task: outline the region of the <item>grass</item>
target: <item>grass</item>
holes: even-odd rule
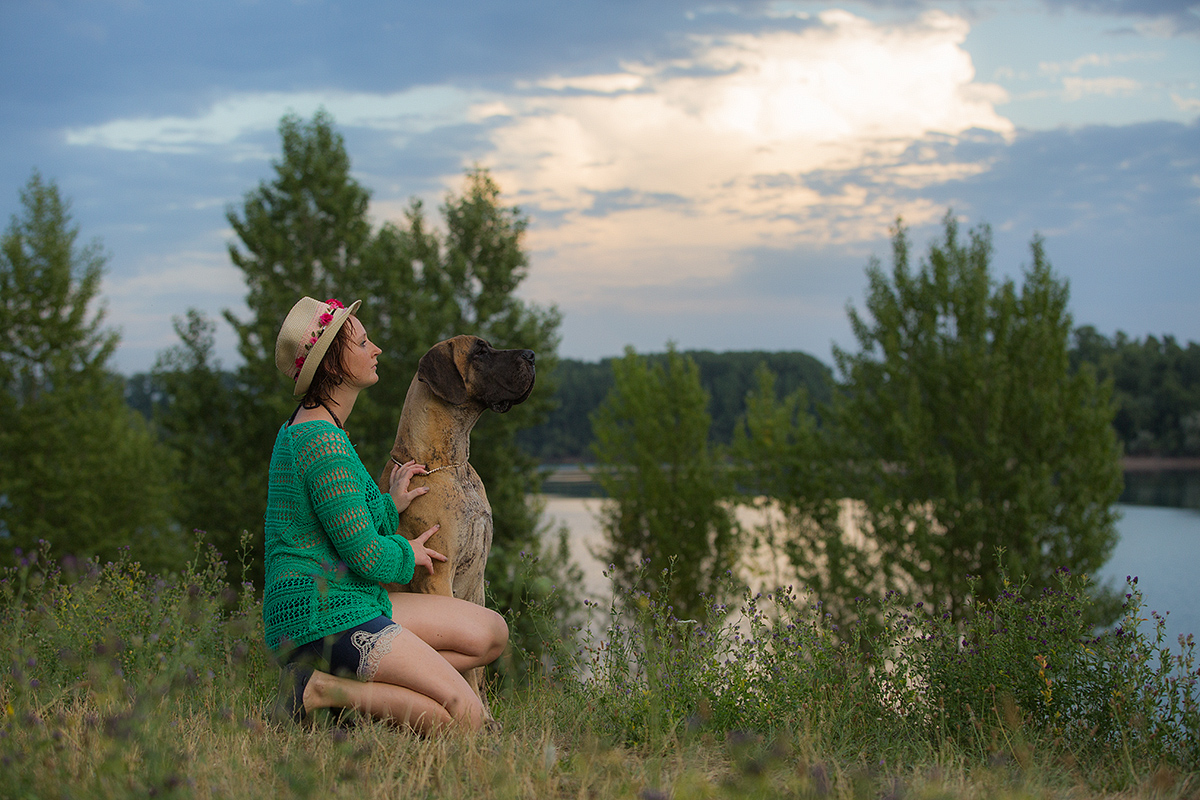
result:
[[[1200,797],[1200,698],[1192,641],[1164,644],[1160,620],[1139,626],[1141,599],[1132,583],[1121,627],[1100,637],[1087,630],[1085,581],[1063,573],[1059,587],[1031,600],[1016,586],[977,608],[965,626],[892,601],[875,611],[872,631],[837,631],[818,606],[803,605],[790,591],[745,597],[737,609],[712,608],[713,625],[675,618],[660,596],[620,595],[578,625],[578,641],[548,643],[542,673],[492,701],[502,732],[423,739],[375,721],[344,728],[322,719],[313,730],[272,726],[264,720],[278,674],[261,646],[260,609],[251,586],[229,586],[220,557],[201,544],[188,568],[166,579],[145,574],[135,562],[55,562],[43,549],[0,577],[0,797],[641,798],[959,798]]]

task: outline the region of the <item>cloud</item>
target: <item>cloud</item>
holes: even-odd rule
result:
[[[1196,98],[1188,98],[1172,93],[1171,96],[1172,102],[1181,110],[1188,113],[1200,113],[1200,99]]]
[[[962,48],[969,29],[964,19],[933,10],[906,24],[879,24],[836,9],[782,29],[692,37],[687,49],[670,58],[624,62],[619,71],[547,76],[513,84],[509,90],[488,92],[433,85],[390,94],[334,92],[236,94],[195,115],[125,119],[67,132],[68,144],[157,153],[218,155],[227,159],[266,158],[264,136],[288,110],[305,116],[324,106],[342,128],[386,133],[393,153],[410,142],[474,128],[479,143],[464,152],[445,185],[455,185],[460,169],[478,159],[492,167],[504,189],[544,223],[534,225],[529,243],[568,286],[640,285],[726,275],[737,265],[729,254],[743,247],[789,247],[801,242],[818,245],[874,238],[898,213],[922,218],[934,210],[896,194],[890,187],[910,189],[976,173],[987,165],[913,156],[912,144],[933,137],[958,137],[975,129],[1011,135],[1014,126],[993,108],[1007,97],[1001,87],[976,81],[970,55]],[[822,182],[826,177],[852,169],[862,179],[836,188]],[[393,211],[397,205],[385,195],[375,213]],[[371,170],[382,171],[376,146]]]
[[[553,213],[554,225],[533,226],[530,243],[555,274],[541,270],[545,296],[588,297],[606,287],[664,285],[679,281],[721,279],[737,267],[733,252],[746,247],[820,246],[876,238],[899,213],[922,218],[937,211],[894,191],[895,187],[914,188],[975,174],[987,164],[944,161],[935,146],[922,158],[912,144],[985,131],[1011,136],[1014,126],[993,108],[1006,97],[999,87],[977,82],[970,57],[961,46],[969,29],[964,19],[933,11],[906,25],[882,26],[844,11],[827,11],[801,29],[693,38],[690,54],[665,61],[624,63],[622,73],[560,77],[541,82],[506,100],[508,115],[491,130],[492,151],[485,159],[504,187],[528,209]],[[856,183],[826,184],[821,178],[853,169],[862,178]]]
[[[844,11],[828,11],[757,30],[692,35],[665,55],[626,60],[594,71],[546,72],[485,91],[442,85],[392,92],[237,93],[196,114],[120,120],[69,131],[72,145],[229,161],[271,157],[269,133],[287,110],[306,116],[323,105],[351,140],[369,145],[367,158],[354,149],[356,166],[372,175],[373,218],[398,217],[410,187],[380,185],[436,152],[443,186],[457,186],[463,167],[478,161],[491,168],[508,197],[532,215],[527,244],[536,266],[521,292],[533,301],[558,303],[569,319],[653,317],[661,320],[724,319],[769,307],[784,320],[801,313],[813,333],[841,315],[849,281],[859,284],[865,242],[879,242],[898,215],[915,224],[936,221],[945,210],[926,190],[986,172],[996,149],[965,146],[976,140],[1008,142],[1015,127],[994,108],[1007,97],[1001,87],[979,81],[964,45],[970,27],[963,18],[932,10],[906,23],[877,23]],[[135,315],[138,297],[182,297],[196,276],[181,264],[152,281],[148,273],[105,288]],[[772,252],[793,269],[792,286],[826,286],[818,301],[799,292],[769,297],[753,289],[756,263],[768,263]],[[835,272],[855,263],[851,278],[789,255],[800,251],[842,254]],[[239,275],[211,271],[225,306],[241,294]],[[164,307],[180,314],[187,303],[173,300]],[[776,319],[771,336],[789,326]]]
[[[1143,35],[1164,36],[1200,33],[1200,3],[1195,0],[1043,0],[1049,8],[1072,8],[1088,12],[1112,16],[1129,16],[1144,19],[1134,28]]]
[[[189,308],[207,309],[211,317],[216,309],[231,308],[244,317],[246,288],[242,273],[230,263],[226,254],[220,250],[189,250],[148,256],[131,265],[125,274],[107,274],[102,282],[101,293],[106,305],[106,323],[119,327],[121,334],[121,346],[116,355],[116,368],[128,373],[148,369],[165,349],[178,343],[172,328],[172,318],[183,316]],[[216,349],[226,363],[236,356],[235,340],[231,329],[217,317]]]
[[[1082,72],[1085,68],[1104,67],[1135,62],[1154,61],[1162,61],[1164,57],[1163,53],[1150,52],[1112,53],[1090,53],[1067,62],[1041,62],[1038,69],[1042,74],[1054,76],[1064,73],[1075,74]]]
[[[1142,84],[1134,79],[1119,77],[1091,78],[1068,77],[1063,79],[1063,99],[1067,101],[1076,101],[1087,95],[1126,96],[1134,94],[1142,88]]]
[[[264,157],[261,146],[249,139],[255,134],[275,129],[284,114],[293,113],[307,118],[323,107],[342,125],[410,135],[465,121],[470,105],[479,102],[480,94],[449,87],[419,87],[398,93],[378,94],[356,92],[256,93],[237,94],[214,104],[203,113],[194,117],[172,116],[122,119],[95,126],[68,130],[65,135],[67,144],[159,153],[192,154],[224,147],[235,157]]]

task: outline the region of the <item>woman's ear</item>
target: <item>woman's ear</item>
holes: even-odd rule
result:
[[[436,395],[452,405],[460,405],[467,401],[467,391],[464,379],[457,364],[455,357],[453,340],[446,340],[435,345],[422,356],[419,362],[417,376],[419,380],[429,386]]]

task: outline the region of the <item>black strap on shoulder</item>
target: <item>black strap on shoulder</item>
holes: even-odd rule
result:
[[[325,408],[332,418],[336,426],[340,429],[345,430],[338,416],[329,407],[325,402],[318,400],[317,404]],[[288,421],[289,425],[293,424],[296,417],[300,410],[305,407],[303,400],[293,412]],[[312,407],[316,406],[308,406]]]

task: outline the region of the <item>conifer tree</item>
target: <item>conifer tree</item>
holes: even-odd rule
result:
[[[1033,592],[1051,585],[1057,568],[1094,574],[1107,559],[1116,540],[1113,506],[1121,490],[1120,452],[1112,427],[1114,411],[1109,384],[1098,384],[1089,366],[1073,372],[1068,359],[1071,331],[1067,285],[1053,275],[1040,237],[1031,242],[1032,261],[1021,284],[992,278],[990,229],[981,225],[962,242],[954,216],[946,215],[942,240],[932,244],[927,257],[914,269],[906,231],[898,223],[893,236],[893,270],[888,276],[876,260],[869,265],[866,316],[849,311],[859,352],[834,351],[841,378],[831,414],[849,468],[848,491],[864,503],[862,521],[883,588],[900,590],[955,615],[962,613],[972,585],[981,596],[996,596],[1002,589],[995,558],[998,551],[1009,576],[1027,578]]]
[[[184,318],[176,318],[173,326],[181,342],[160,354],[151,375],[163,402],[153,410],[161,441],[177,455],[173,479],[171,515],[186,530],[203,530],[207,541],[215,546],[232,563],[243,554],[240,549],[243,532],[255,529],[251,515],[257,512],[258,497],[246,495],[246,486],[259,486],[262,466],[258,458],[248,458],[235,447],[243,440],[244,421],[233,410],[245,406],[235,391],[230,376],[213,357],[215,322],[191,308]],[[251,559],[246,565],[248,572],[234,577],[261,586],[262,562]]]
[[[288,114],[279,125],[282,157],[273,164],[274,177],[247,193],[240,209],[228,207],[226,217],[239,239],[228,246],[230,259],[243,272],[250,315],[243,320],[227,309],[223,316],[234,327],[242,360],[231,386],[211,360],[211,332],[208,321],[194,312],[176,326],[182,343],[163,355],[156,367],[156,379],[166,390],[167,409],[157,420],[185,466],[175,479],[200,496],[176,505],[181,526],[204,529],[226,557],[233,558],[244,530],[251,536],[251,580],[260,579],[262,538],[267,488],[267,463],[276,432],[295,407],[286,378],[279,373],[274,363],[274,346],[279,327],[294,303],[302,296],[347,298],[354,290],[352,277],[373,239],[367,213],[369,194],[350,174],[350,159],[328,113],[319,110],[309,122]],[[214,468],[208,476],[194,472],[208,463]]]
[[[766,588],[773,589],[795,583],[819,597],[827,611],[844,620],[853,615],[848,601],[871,585],[875,571],[862,543],[843,535],[841,505],[843,494],[842,475],[828,428],[820,426],[810,406],[808,392],[803,386],[782,398],[777,396],[776,377],[763,363],[757,373],[757,386],[746,395],[746,412],[735,432],[732,450],[742,502],[758,510],[763,521],[754,530],[757,548],[764,558]]]
[[[607,541],[602,557],[613,566],[613,579],[622,590],[655,592],[666,588],[678,618],[704,619],[708,612],[705,597],[721,599],[727,586],[726,573],[738,563],[738,527],[726,503],[733,493],[729,473],[719,464],[707,441],[711,419],[706,409],[708,398],[700,384],[696,363],[669,345],[666,359],[652,363],[627,347],[624,358],[612,361],[614,386],[592,417],[597,465],[596,478],[611,499],[601,518]],[[670,586],[664,584],[664,571],[670,571]]]
[[[61,554],[115,557],[120,547],[129,546],[133,557],[154,568],[181,566],[184,549],[180,535],[167,527],[167,485],[161,478],[168,470],[169,454],[159,447],[143,419],[124,404],[122,379],[107,370],[108,362],[118,342],[118,333],[103,326],[103,310],[96,301],[106,258],[99,243],[79,244],[79,232],[56,185],[35,172],[21,193],[21,215],[14,215],[0,242],[0,384],[0,413],[6,422],[0,428],[0,558],[8,559],[16,546],[28,551],[44,538]]]

